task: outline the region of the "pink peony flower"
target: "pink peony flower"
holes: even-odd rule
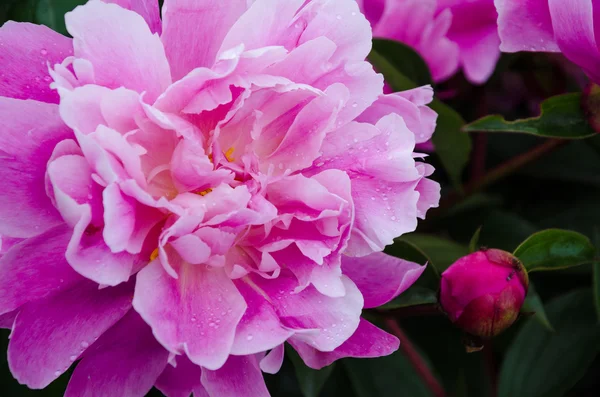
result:
[[[477,84],[484,83],[492,74],[500,54],[496,20],[497,16],[493,0],[357,0],[364,11],[366,16],[373,26],[373,35],[377,37],[397,40],[414,48],[428,64],[434,81],[442,81],[450,77],[461,68],[470,82]]]
[[[482,251],[478,251],[459,259],[443,273],[440,292],[440,302],[444,310],[455,324],[471,335],[486,337],[496,336],[514,323],[518,316],[526,296],[528,288],[528,275],[521,262],[508,252],[496,249],[489,249]]]
[[[600,3],[588,0],[496,0],[495,4],[498,11],[498,26],[501,43],[500,49],[505,52],[531,51],[554,52],[561,52],[571,61],[581,67],[594,82],[600,83],[600,51],[595,36],[599,21],[594,18],[600,8]]]
[[[419,277],[424,267],[379,252],[397,236],[410,231],[439,200],[439,185],[427,178],[434,170],[413,153],[414,145],[430,139],[436,116],[422,108],[432,95],[431,87],[383,96],[383,80],[365,60],[371,45],[370,27],[353,0],[259,0],[253,1],[165,0],[162,22],[154,0],[93,0],[65,15],[71,40],[39,25],[7,23],[0,30],[0,59],[5,66],[0,84],[0,114],[5,122],[0,134],[0,235],[14,243],[0,258],[0,325],[12,328],[8,359],[13,376],[31,388],[44,388],[77,361],[66,395],[79,396],[107,389],[111,395],[143,396],[154,385],[168,396],[268,396],[261,372],[277,373],[283,359],[283,342],[291,344],[310,367],[321,368],[342,357],[373,357],[392,353],[400,342],[360,317],[362,309],[379,306],[401,293]]]

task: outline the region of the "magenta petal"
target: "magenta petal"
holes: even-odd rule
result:
[[[31,99],[51,103],[58,103],[59,99],[58,94],[50,88],[51,79],[47,68],[61,62],[73,53],[72,40],[56,32],[45,26],[26,23],[16,23],[8,20],[0,29],[0,65],[2,65],[2,73],[0,79],[0,96],[21,99]]]
[[[554,32],[548,3],[548,0],[495,0],[495,4],[498,14],[498,31],[501,41],[500,49],[505,52],[530,51],[549,51],[556,52],[560,51],[554,37]]]
[[[315,369],[320,369],[330,364],[339,359],[347,357],[368,358],[372,358],[389,355],[398,349],[400,342],[396,337],[389,334],[361,318],[358,328],[352,336],[338,348],[331,352],[322,352],[315,349],[307,344],[295,341],[290,342],[308,366]]]
[[[227,361],[222,367],[215,371],[207,370],[202,370],[202,384],[210,396],[227,397],[268,397],[270,396],[265,384],[256,356],[252,355],[246,356],[230,356]]]
[[[144,18],[152,33],[156,33],[160,34],[162,29],[162,25],[160,17],[160,13],[158,0],[101,0],[106,3],[114,3],[124,8],[135,12]]]
[[[62,122],[58,113],[58,106],[29,100],[25,101],[0,97],[0,119],[4,120],[0,133],[0,178],[3,186],[0,195],[0,234],[12,237],[29,237],[34,236],[62,223],[60,216],[47,196],[45,189],[45,178],[46,166],[54,148],[60,141],[71,137],[72,133]]]
[[[165,272],[159,260],[155,260],[138,273],[133,306],[152,328],[155,335],[161,344],[170,351],[177,354],[186,353],[193,362],[207,368],[217,369],[225,362],[233,344],[236,327],[246,309],[246,303],[222,268],[210,269],[203,265],[183,265],[179,270],[179,279],[174,279]]]
[[[205,392],[200,380],[202,371],[200,366],[192,363],[185,355],[176,356],[176,366],[168,365],[166,367],[155,383],[155,387],[168,397],[189,397],[193,392],[195,397],[201,397],[208,396]]]
[[[71,287],[84,279],[69,266],[65,258],[65,251],[72,231],[68,226],[64,225],[53,228],[38,236],[26,240],[11,248],[0,260],[0,314],[9,312],[28,302],[39,300]]]
[[[87,281],[83,281],[75,287],[44,300],[30,303],[24,306],[18,315],[11,336],[8,352],[8,363],[13,376],[21,383],[35,389],[43,388],[67,370],[83,351],[122,317],[131,307],[132,285],[126,284],[112,288],[99,289],[97,284]]]
[[[80,363],[76,366],[65,393],[65,397],[90,397],[97,396],[99,391],[108,392],[113,396],[144,397],[150,390],[159,376],[166,367],[169,353],[156,341],[149,327],[134,310],[130,310],[126,315],[99,338],[85,353]]]
[[[377,252],[363,257],[354,257],[342,256],[342,272],[353,280],[364,297],[364,308],[371,308],[380,306],[388,302],[403,292],[413,284],[420,276],[426,267],[385,254],[381,252]]]
[[[0,315],[0,328],[8,329],[12,329],[13,325],[14,325],[14,321],[18,313],[18,309],[14,311],[10,312]]]

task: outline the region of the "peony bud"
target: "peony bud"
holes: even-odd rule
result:
[[[488,249],[476,252],[461,258],[449,267],[442,275],[440,301],[442,307],[452,321],[463,330],[472,335],[482,337],[494,337],[510,326],[516,320],[527,293],[528,285],[528,275],[521,262],[510,253],[496,249]]]

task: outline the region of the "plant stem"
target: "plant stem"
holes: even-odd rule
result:
[[[432,373],[426,363],[394,318],[388,316],[385,320],[386,325],[390,332],[400,339],[400,348],[401,350],[411,363],[420,377],[435,397],[446,397],[446,393],[442,386]]]
[[[436,212],[438,212],[451,207],[465,198],[484,189],[490,185],[512,174],[524,166],[537,160],[546,154],[551,152],[567,143],[567,140],[551,139],[541,144],[526,152],[512,158],[488,172],[484,176],[465,185],[463,193],[453,192],[440,201],[440,205]]]

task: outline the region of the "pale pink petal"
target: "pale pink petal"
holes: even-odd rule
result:
[[[225,362],[233,344],[236,327],[246,309],[246,304],[231,280],[227,277],[222,269],[210,269],[203,265],[183,265],[179,270],[179,279],[172,278],[164,270],[159,261],[155,260],[138,273],[134,301],[134,307],[151,327],[158,341],[170,351],[174,353],[184,353],[195,363],[204,367],[215,369],[220,368]],[[199,295],[196,291],[203,291]]]
[[[283,363],[284,357],[284,346],[285,345],[281,344],[270,351],[260,362],[260,367],[263,372],[271,374],[276,374],[280,370]]]
[[[189,397],[193,392],[195,397],[208,397],[200,381],[202,372],[201,367],[191,362],[185,355],[176,356],[176,366],[168,365],[156,381],[155,386],[158,389],[168,397]]]
[[[201,378],[202,384],[210,396],[227,397],[269,397],[270,395],[266,387],[256,356],[250,355],[245,356],[230,356],[225,364],[215,371],[203,369]]]
[[[126,10],[116,5],[95,1],[91,1],[84,6],[80,6],[65,15],[67,29],[74,38],[73,42],[75,57],[85,59],[93,63],[95,83],[111,88],[125,87],[140,93],[145,92],[145,100],[151,103],[171,84],[170,68],[160,38],[156,35],[152,35],[148,26],[141,16],[132,11]]]
[[[28,302],[39,300],[71,287],[84,279],[67,264],[64,253],[71,235],[71,230],[66,224],[51,229],[35,237],[26,240],[14,246],[0,258],[0,313],[6,313],[16,309]]]
[[[93,397],[98,395],[99,391],[104,391],[116,396],[143,397],[148,393],[166,366],[169,353],[158,343],[152,334],[150,327],[144,322],[134,310],[130,311],[106,332],[88,349],[80,362],[76,366],[65,393],[65,397]]]
[[[501,42],[500,49],[505,52],[530,51],[536,51],[559,52],[560,50],[554,36],[554,31],[551,19],[548,0],[496,0],[494,1],[498,14],[498,31]]]
[[[357,329],[341,346],[331,352],[324,352],[317,350],[305,343],[296,341],[290,342],[304,361],[306,365],[314,369],[320,369],[330,364],[339,359],[348,357],[367,358],[372,358],[386,356],[392,353],[398,349],[400,342],[397,338],[387,333],[362,318]]]
[[[218,0],[211,0],[199,2],[195,0],[166,0],[163,9],[163,17],[164,25],[161,39],[164,44],[166,52],[172,71],[173,79],[179,80],[195,68],[202,67],[212,67],[216,59],[217,54],[222,42],[230,28],[246,9],[247,0],[237,0],[225,2]]]
[[[283,326],[272,304],[262,295],[243,280],[235,282],[237,287],[243,296],[248,308],[241,319],[236,330],[234,342],[231,350],[231,354],[240,355],[244,355],[257,353],[272,349],[281,344],[293,334],[293,331]]]
[[[59,98],[56,92],[50,88],[51,78],[48,71],[48,67],[61,62],[73,53],[72,40],[57,33],[45,26],[8,21],[0,29],[0,62],[2,69],[0,76],[0,96],[21,99],[31,99],[51,103],[58,103]]]
[[[425,269],[425,266],[421,266],[415,263],[407,261],[379,252],[374,253],[363,257],[354,257],[342,256],[342,272],[354,282],[360,291],[364,298],[364,308],[371,308],[380,306],[388,302],[403,292],[417,280]]]
[[[160,34],[162,29],[160,16],[160,12],[158,0],[101,0],[106,3],[114,3],[126,9],[133,11],[142,16],[148,25],[152,33],[156,33]]]
[[[29,100],[20,100],[0,97],[0,118],[4,120],[0,135],[0,179],[4,185],[0,197],[0,234],[12,237],[32,237],[63,222],[46,194],[45,187],[45,178],[46,164],[50,158],[54,147],[59,141],[72,137],[72,132],[63,124],[58,114],[58,106]]]
[[[347,293],[344,297],[331,298],[321,294],[314,287],[310,286],[297,293],[295,291],[297,283],[288,271],[282,271],[279,277],[275,280],[266,280],[256,277],[252,277],[253,282],[269,296],[281,321],[285,326],[298,330],[313,330],[313,332],[304,332],[296,333],[291,339],[305,342],[322,351],[331,351],[343,343],[355,330],[358,324],[363,304],[363,299],[358,289],[352,281],[343,275],[342,279]]]
[[[69,368],[72,363],[99,337],[122,317],[131,307],[132,285],[126,284],[112,288],[99,289],[97,284],[87,281],[83,281],[75,287],[43,300],[28,304],[22,308],[17,317],[11,335],[8,352],[8,363],[13,376],[21,383],[35,389],[45,387]]]

